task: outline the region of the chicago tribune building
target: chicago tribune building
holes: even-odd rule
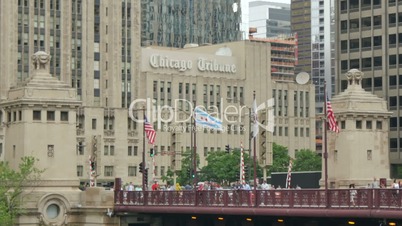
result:
[[[271,80],[271,44],[254,41],[227,42],[235,40],[238,35],[226,32],[213,37],[196,38],[203,43],[226,43],[206,46],[187,45],[194,48],[177,49],[152,47],[142,47],[141,22],[141,1],[64,1],[58,0],[18,1],[0,1],[0,27],[3,34],[0,38],[1,53],[0,61],[0,160],[10,162],[10,166],[17,168],[21,156],[33,156],[39,159],[38,167],[46,170],[42,176],[43,180],[35,190],[35,195],[23,205],[33,214],[21,216],[18,223],[27,225],[54,224],[58,225],[89,221],[102,226],[109,219],[101,218],[91,207],[108,205],[113,206],[112,194],[99,193],[102,200],[92,197],[96,192],[82,194],[78,188],[79,183],[89,183],[89,157],[96,155],[96,178],[98,186],[109,186],[116,176],[126,182],[141,183],[140,164],[144,150],[149,164],[149,144],[143,149],[143,124],[132,119],[142,118],[143,108],[156,131],[154,177],[158,180],[170,170],[181,171],[181,157],[191,147],[189,114],[195,105],[207,107],[211,113],[218,112],[225,130],[221,132],[201,129],[197,130],[197,153],[200,157],[200,168],[208,163],[204,160],[209,153],[221,150],[227,145],[237,149],[242,141],[245,149],[249,149],[250,115],[254,90],[259,107],[258,118],[261,124],[257,140],[257,152],[259,164],[266,166],[272,162],[272,141],[288,147],[290,156],[294,157],[296,150],[305,149],[315,150],[314,113],[314,88],[309,83],[301,85],[291,80]],[[195,42],[195,36],[185,33],[177,46]],[[48,216],[46,210],[59,209],[58,215]],[[128,109],[132,103],[134,111],[131,119]],[[236,14],[226,17],[235,24]],[[273,126],[274,133],[266,132],[265,127]],[[146,35],[152,36],[152,30],[146,30]],[[215,16],[222,12],[214,10]],[[223,1],[231,6],[233,2]]]
[[[141,14],[142,1],[38,1],[1,1],[1,14],[5,16],[0,22],[1,28],[5,35],[0,38],[0,46],[8,46],[0,56],[0,103],[8,100],[10,87],[21,87],[33,76],[32,55],[40,49],[51,55],[46,71],[76,91],[75,99],[81,101],[74,118],[69,118],[76,128],[74,146],[74,158],[68,160],[76,178],[83,182],[88,181],[88,159],[96,145],[98,183],[112,182],[114,177],[120,177],[126,182],[140,183],[139,165],[142,151],[142,124],[137,123],[128,116],[128,108],[134,100],[150,98],[153,106],[171,106],[186,130],[175,133],[162,128],[180,128],[173,122],[158,122],[156,117],[149,118],[157,130],[155,175],[158,179],[173,166],[179,171],[181,154],[191,147],[188,121],[183,120],[192,108],[188,105],[216,106],[215,112],[219,110],[226,131],[197,131],[197,151],[201,158],[201,166],[206,165],[205,158],[209,152],[218,151],[228,145],[233,148],[239,147],[242,140],[245,149],[249,149],[249,109],[252,105],[254,90],[258,105],[266,106],[265,110],[272,110],[275,116],[273,133],[266,133],[263,127],[268,125],[268,113],[260,110],[259,120],[262,124],[257,146],[261,165],[271,164],[271,144],[275,142],[288,147],[290,156],[294,156],[295,151],[305,148],[314,150],[315,133],[311,126],[314,118],[314,91],[309,84],[300,85],[291,80],[271,80],[271,54],[270,44],[251,41],[228,42],[236,39],[237,35],[227,32],[216,34],[213,39],[201,38],[201,42],[226,42],[226,44],[212,45],[180,49],[152,47],[141,47],[141,18],[151,14]],[[18,117],[11,117],[14,113],[2,106],[0,117],[0,160],[7,160],[4,154],[14,148],[17,153],[20,147],[13,144],[14,137],[6,136],[7,131]],[[215,13],[231,12],[225,19],[235,24],[239,13],[232,10],[233,1],[226,0],[212,3],[208,7],[222,10],[210,10]],[[43,115],[56,110],[57,106],[41,105]],[[151,6],[164,7],[155,1],[146,8],[155,14]],[[220,27],[226,31],[228,23],[222,21]],[[31,150],[48,149],[37,144]],[[200,10],[204,6],[198,3],[193,6]],[[190,38],[183,38],[179,40],[197,41]],[[293,72],[290,65],[285,71]],[[205,32],[198,35],[206,35],[212,32]],[[237,114],[229,113],[237,109]],[[268,103],[272,97],[276,100]],[[146,32],[152,33],[151,27]],[[54,151],[60,150],[55,146]]]
[[[239,148],[241,141],[245,149],[249,150],[250,118],[250,108],[253,102],[253,94],[255,90],[258,109],[258,120],[261,124],[257,140],[257,158],[262,167],[272,163],[272,141],[289,148],[289,155],[294,156],[296,150],[305,149],[315,150],[314,118],[314,93],[310,84],[301,85],[291,81],[271,81],[270,68],[270,43],[241,41],[216,45],[205,46],[174,49],[158,47],[141,47],[141,60],[139,64],[139,73],[134,76],[137,83],[134,87],[138,98],[132,98],[133,119],[128,113],[128,108],[115,106],[119,101],[118,91],[107,93],[101,92],[103,101],[101,105],[84,103],[76,109],[76,137],[75,157],[69,161],[72,167],[76,169],[76,177],[83,183],[89,180],[88,156],[96,154],[97,185],[113,182],[115,177],[121,177],[124,182],[132,181],[138,185],[142,182],[138,164],[142,161],[143,141],[143,133],[142,122],[137,122],[136,118],[142,118],[143,109],[156,130],[154,166],[153,174],[155,179],[160,179],[170,169],[176,171],[181,170],[181,160],[185,153],[191,149],[191,114],[195,106],[202,106],[215,116],[222,120],[223,131],[198,128],[196,134],[197,153],[200,157],[200,167],[207,165],[206,158],[208,153],[223,150],[227,144],[232,148]],[[3,107],[1,117],[3,123],[0,131],[2,136],[0,141],[6,153],[8,148],[13,148],[14,137],[5,136],[8,127],[16,121],[8,116],[11,112]],[[121,92],[129,87],[109,87],[106,80],[102,85],[106,90],[121,88]],[[89,90],[96,79],[87,81],[88,87],[81,88]],[[54,109],[48,106],[42,108],[43,114]],[[148,158],[151,146],[147,144],[145,151]],[[273,133],[266,131],[268,127],[274,129]],[[151,164],[151,159],[147,159],[147,163]],[[4,153],[0,156],[5,160]],[[269,117],[271,111],[274,117]],[[37,149],[43,149],[37,145]]]

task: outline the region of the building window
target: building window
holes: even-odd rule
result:
[[[306,128],[306,137],[310,137],[310,129],[308,128]]]
[[[208,147],[204,147],[204,151],[203,154],[205,158],[208,154]]]
[[[77,155],[84,155],[84,146],[83,142],[79,141],[81,142],[78,142],[77,149]]]
[[[133,152],[134,156],[138,156],[138,146],[134,146],[134,154]]]
[[[391,117],[389,121],[391,122],[389,122],[390,128],[397,128],[398,124],[397,122],[398,118],[396,117]]]
[[[97,120],[96,119],[92,119],[92,129],[95,130],[96,130],[97,124]]]
[[[114,117],[105,116],[104,119],[104,130],[113,130],[114,128]]]
[[[165,175],[165,166],[161,166],[160,169],[160,175],[163,176]]]
[[[83,175],[83,166],[82,165],[78,165],[77,168],[77,177],[82,177]]]
[[[114,154],[114,145],[104,145],[104,155],[106,156],[108,155],[113,156]]]
[[[137,176],[137,167],[135,166],[128,166],[128,175],[129,177],[133,177]]]
[[[68,116],[68,112],[66,111],[61,111],[60,114],[60,120],[63,121],[68,122],[69,118]]]
[[[396,138],[390,138],[389,142],[389,146],[392,150],[389,151],[394,152],[397,150],[398,143],[398,139]]]
[[[136,130],[137,128],[137,123],[134,121],[129,117],[128,120],[128,130]]]
[[[346,122],[345,121],[341,121],[341,129],[345,129],[346,127]]]
[[[297,137],[298,135],[298,128],[296,126],[294,129],[294,136]]]
[[[0,158],[2,156],[3,148],[3,143],[0,143]]]
[[[111,152],[109,152],[110,156],[114,156],[115,148],[115,146],[114,145],[110,145],[109,151]]]
[[[367,150],[367,160],[372,160],[372,150]]]
[[[338,151],[336,150],[334,150],[334,161],[337,161],[338,157]]]
[[[366,129],[372,129],[372,121],[366,121]]]
[[[155,176],[158,176],[158,166],[155,166],[154,172]]]
[[[128,156],[132,156],[133,155],[133,151],[132,146],[128,146]]]
[[[105,166],[104,169],[104,176],[106,177],[110,177],[114,176],[114,167],[112,166]]]
[[[41,120],[41,111],[35,110],[33,112],[33,120]]]
[[[378,130],[382,130],[382,121],[377,121],[376,124],[376,129]]]
[[[11,122],[12,120],[12,113],[8,111],[7,114],[7,122]],[[33,115],[34,121],[35,119],[35,112]],[[40,113],[39,114],[40,116]]]
[[[362,129],[362,121],[360,120],[356,120],[356,129]]]
[[[104,154],[105,156],[109,155],[109,146],[108,145],[104,145]]]
[[[47,121],[55,121],[55,112],[53,111],[47,111]]]

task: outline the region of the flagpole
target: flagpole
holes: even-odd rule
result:
[[[286,180],[286,183],[285,188],[290,189],[291,187],[291,181],[292,165],[292,159],[289,160],[288,172]]]
[[[249,137],[249,152],[248,150],[249,156],[249,163],[251,167],[252,163],[252,157],[251,159],[252,146],[253,132],[251,122],[252,124],[252,116],[253,118],[252,113],[253,113],[252,111],[252,107],[250,107],[249,110],[249,132],[250,130]],[[251,175],[251,168],[250,166],[247,173],[248,173],[248,178],[250,181]]]
[[[240,142],[240,171],[239,176],[240,176],[239,180],[240,180],[242,185],[246,184],[245,183],[245,172],[244,167],[245,169],[244,156],[244,151],[243,144],[244,143]]]
[[[325,190],[327,207],[329,207],[328,187],[328,159],[327,140],[327,96],[326,81],[324,81],[324,128],[323,126],[324,130],[324,176]]]
[[[145,191],[146,189],[145,176],[145,172],[147,165],[146,167],[145,154],[145,147],[146,149],[145,140],[146,142],[145,137],[146,137],[145,128],[145,107],[143,110],[142,108],[144,120],[143,125],[143,144],[142,159],[143,165],[142,182],[142,191]]]
[[[192,120],[193,125],[192,129],[193,143],[193,168],[194,180],[193,178],[194,189],[196,189],[197,183],[197,158],[196,151],[197,147],[196,142],[196,122],[194,116],[195,112],[196,102],[194,101],[193,113]]]
[[[255,206],[257,206],[257,201],[256,197],[257,193],[257,179],[256,181],[257,176],[256,163],[257,163],[256,158],[256,143],[257,135],[255,135],[253,143],[254,148],[253,153],[253,157],[254,173],[254,194],[255,202]],[[253,91],[253,98],[255,102],[256,96],[255,91]],[[254,114],[257,114],[257,112],[254,112]],[[253,122],[256,123],[258,122]],[[256,110],[255,108],[254,110]]]

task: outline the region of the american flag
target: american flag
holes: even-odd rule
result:
[[[144,130],[149,143],[150,144],[154,144],[156,136],[156,133],[151,123],[148,121],[146,116],[144,116]]]
[[[326,106],[327,112],[327,122],[329,126],[329,129],[334,132],[339,133],[340,131],[340,130],[337,124],[331,104],[327,96]]]

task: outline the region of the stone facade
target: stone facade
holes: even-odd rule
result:
[[[389,126],[388,121],[391,114],[387,108],[387,102],[380,98],[364,90],[361,85],[364,74],[355,68],[345,73],[348,81],[348,86],[346,90],[333,98],[331,101],[332,107],[340,129],[340,133],[328,132],[328,179],[330,187],[341,188],[345,188],[354,183],[356,187],[365,187],[373,181],[373,178],[384,178],[389,179],[390,175],[390,170],[388,146],[388,132]]]
[[[32,77],[19,85],[10,89],[7,100],[0,103],[0,107],[5,110],[7,118],[5,132],[6,139],[4,160],[10,163],[11,168],[18,169],[21,157],[32,156],[38,159],[37,168],[46,170],[41,176],[41,180],[32,187],[25,187],[22,197],[23,208],[28,212],[18,218],[17,225],[38,225],[51,226],[74,225],[88,225],[81,222],[91,222],[91,225],[103,225],[107,223],[115,225],[111,219],[104,214],[107,208],[113,209],[113,192],[106,191],[102,188],[90,188],[84,192],[78,189],[79,181],[75,169],[76,109],[82,104],[77,99],[75,90],[68,85],[49,74],[48,69],[49,55],[44,52],[39,51],[32,56],[35,67]]]

